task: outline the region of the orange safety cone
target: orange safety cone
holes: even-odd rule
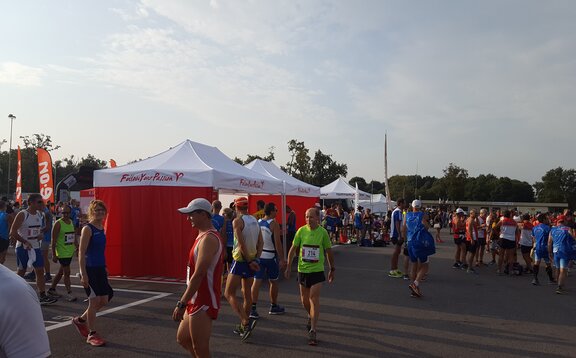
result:
[[[349,243],[348,242],[348,240],[345,230],[341,230],[340,233],[340,243],[345,244]]]

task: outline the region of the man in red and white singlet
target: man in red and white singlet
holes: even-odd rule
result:
[[[182,213],[188,215],[191,225],[199,231],[198,235],[190,251],[187,278],[187,289],[177,303],[172,316],[175,321],[181,321],[177,333],[177,341],[195,357],[210,357],[209,344],[212,327],[212,321],[217,318],[220,307],[223,248],[218,232],[213,227],[211,218],[212,205],[206,199],[198,198],[191,201],[187,207],[177,209]]]
[[[505,210],[501,219],[495,227],[500,230],[500,238],[499,245],[501,250],[498,262],[498,269],[497,273],[500,275],[504,274],[503,265],[505,262],[508,268],[507,272],[511,273],[514,261],[514,256],[516,249],[517,241],[519,237],[519,230],[517,222],[512,219],[512,215],[510,210]]]

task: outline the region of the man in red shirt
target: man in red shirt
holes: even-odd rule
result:
[[[220,308],[223,247],[219,236],[212,224],[211,216],[212,206],[206,199],[198,198],[191,201],[187,207],[177,209],[183,214],[187,214],[192,226],[198,230],[198,235],[189,254],[189,265],[187,277],[187,289],[177,303],[172,315],[174,321],[180,322],[177,334],[177,342],[194,356],[199,357],[210,357],[209,347],[212,325],[212,321],[216,319]]]

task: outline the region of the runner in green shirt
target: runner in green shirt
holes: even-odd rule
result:
[[[72,295],[70,273],[70,265],[73,257],[78,247],[78,240],[75,234],[75,226],[70,218],[71,210],[70,205],[64,204],[62,211],[63,217],[56,221],[52,229],[52,239],[51,243],[53,262],[55,263],[60,262],[60,267],[58,273],[56,274],[48,291],[48,295],[58,298],[62,296],[56,292],[56,287],[62,277],[64,277],[64,281],[67,292],[64,296],[68,302],[76,301],[76,297]]]
[[[328,260],[329,268],[328,283],[333,282],[335,269],[333,256],[331,250],[331,242],[327,231],[319,225],[320,221],[319,211],[315,208],[311,208],[306,211],[306,225],[300,228],[296,234],[288,255],[285,277],[290,278],[290,265],[296,253],[299,252],[298,269],[298,281],[300,284],[301,301],[309,316],[307,325],[309,341],[307,342],[311,345],[317,345],[316,332],[316,327],[320,311],[320,299],[321,283],[325,281],[324,268],[325,256]]]

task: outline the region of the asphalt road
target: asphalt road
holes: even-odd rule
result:
[[[280,303],[287,308],[284,316],[268,316],[266,310],[268,305],[267,286],[262,287],[260,310],[261,318],[249,342],[243,343],[231,332],[237,320],[225,299],[219,318],[214,324],[211,348],[214,357],[412,357],[576,357],[576,288],[576,277],[568,277],[567,295],[555,295],[555,286],[545,285],[535,287],[530,284],[531,277],[496,276],[494,267],[482,267],[478,276],[452,269],[453,246],[445,231],[446,243],[439,245],[436,255],[432,258],[429,278],[422,284],[424,298],[410,298],[407,281],[387,277],[392,248],[366,248],[354,246],[342,246],[334,248],[337,271],[334,284],[323,284],[321,300],[321,316],[318,328],[319,346],[307,346],[306,316],[299,303],[298,286],[294,280],[280,282]],[[75,303],[59,302],[43,309],[44,315],[54,357],[187,357],[175,341],[176,325],[171,319],[171,312],[183,289],[182,285],[111,280],[117,294],[98,321],[98,331],[107,342],[106,346],[97,348],[88,346],[69,323],[70,317],[81,312],[87,304],[80,301]],[[11,252],[6,265],[14,269],[14,256]],[[83,289],[74,287],[74,292],[81,297]],[[73,278],[73,284],[79,285],[79,281]],[[545,282],[543,272],[540,281]]]

